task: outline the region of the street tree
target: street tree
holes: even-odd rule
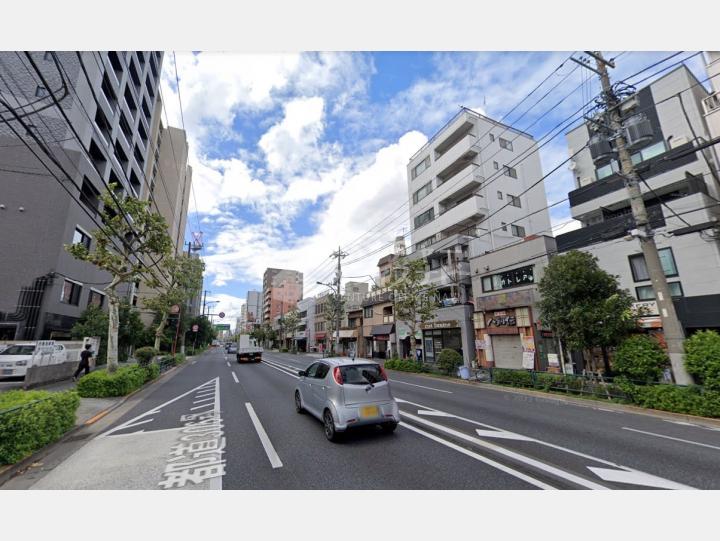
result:
[[[290,336],[292,347],[293,353],[295,350],[295,345],[294,336],[300,321],[300,315],[298,310],[294,308],[284,315],[282,323],[282,327],[284,334],[283,338],[288,335]]]
[[[194,257],[190,257],[183,253],[174,257],[166,257],[160,265],[166,280],[150,280],[147,285],[155,289],[156,295],[146,298],[143,302],[145,307],[159,314],[159,322],[155,331],[155,349],[159,349],[161,340],[171,312],[171,308],[176,305],[182,310],[187,300],[191,298],[202,286],[202,279],[204,268],[203,260]]]
[[[163,217],[150,211],[149,202],[130,197],[122,199],[113,198],[110,191],[116,189],[116,185],[110,184],[109,188],[100,197],[103,204],[101,215],[103,225],[93,232],[94,249],[90,250],[85,244],[79,243],[65,246],[66,250],[77,259],[91,263],[111,274],[111,282],[104,288],[108,301],[107,372],[113,372],[117,369],[118,355],[119,308],[120,300],[117,289],[122,283],[132,283],[144,276],[152,280],[163,281],[162,274],[156,265],[171,252],[172,242],[167,232],[167,226]]]
[[[581,351],[591,362],[593,349],[597,347],[602,349],[606,374],[610,372],[607,349],[618,345],[636,328],[639,315],[631,310],[634,299],[626,290],[620,289],[617,278],[602,270],[597,263],[597,258],[585,252],[573,251],[552,258],[539,285],[542,299],[539,304],[541,321],[552,329],[555,334],[571,349]]]
[[[346,303],[344,297],[335,293],[330,293],[325,297],[323,314],[326,324],[326,330],[331,353],[335,354],[335,337],[338,319],[342,319]]]
[[[431,285],[423,284],[425,273],[425,263],[422,259],[412,260],[401,258],[394,263],[393,274],[393,279],[388,287],[394,292],[394,307],[395,321],[405,322],[410,329],[413,355],[416,348],[416,333],[420,325],[432,320],[437,306],[435,295],[435,288]]]

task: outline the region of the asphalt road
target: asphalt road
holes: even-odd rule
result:
[[[265,352],[263,363],[239,365],[221,351],[212,349],[123,409],[68,456],[24,488],[252,489],[641,489],[720,489],[720,430],[636,413],[605,410],[600,402],[580,406],[550,398],[537,398],[480,385],[466,385],[401,372],[390,372],[392,392],[399,402],[403,421],[396,432],[388,435],[373,427],[348,433],[338,444],[326,441],[320,421],[307,414],[296,414],[292,400],[297,371],[318,360],[314,357]]]

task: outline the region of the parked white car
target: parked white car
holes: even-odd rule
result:
[[[5,377],[20,376],[25,377],[28,366],[31,362],[35,351],[36,345],[33,343],[15,344],[0,352],[0,376]]]

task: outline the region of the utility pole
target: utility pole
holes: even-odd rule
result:
[[[640,179],[632,162],[623,127],[623,121],[620,109],[620,100],[613,90],[606,66],[615,67],[613,61],[606,61],[600,51],[586,52],[596,60],[596,71],[600,77],[607,118],[612,131],[621,168],[621,173],[628,191],[634,220],[638,231],[637,235],[641,246],[649,276],[651,280],[661,318],[664,335],[676,383],[683,385],[691,384],[692,380],[684,367],[683,352],[684,330],[677,316],[672,298],[659,256],[654,237],[654,232],[650,224],[639,184]]]
[[[341,278],[342,274],[341,267],[341,259],[347,256],[348,254],[342,251],[339,245],[337,252],[332,253],[330,257],[337,258],[337,268],[335,282],[336,282],[337,290],[335,302],[336,316],[336,330],[335,349],[336,355],[339,350],[340,342],[340,335],[341,305],[340,301],[341,297]]]

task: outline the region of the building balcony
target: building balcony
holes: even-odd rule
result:
[[[474,224],[478,223],[483,217],[487,216],[488,210],[484,202],[484,198],[479,195],[470,195],[468,198],[446,209],[431,222],[421,227],[414,232],[413,237],[419,239],[423,239],[438,233],[446,237],[464,232]]]
[[[720,92],[715,92],[707,97],[703,99],[703,105],[706,115],[720,110]]]
[[[476,136],[468,133],[456,142],[440,156],[436,159],[433,168],[437,176],[441,179],[446,180],[456,175],[462,170],[469,166],[478,154],[478,150],[475,145],[477,140]]]
[[[424,283],[428,284],[432,283],[435,287],[440,287],[452,285],[456,285],[456,277],[458,282],[466,281],[470,276],[470,263],[466,261],[458,261],[455,266],[449,265],[426,271],[425,276]]]

